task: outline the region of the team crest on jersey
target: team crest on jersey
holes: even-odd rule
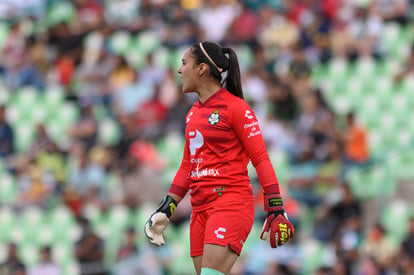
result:
[[[219,110],[216,110],[209,116],[208,121],[210,124],[214,125],[218,123],[220,119]]]

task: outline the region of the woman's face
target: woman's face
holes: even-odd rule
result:
[[[185,93],[192,92],[196,92],[197,90],[197,84],[200,79],[198,74],[197,71],[198,65],[195,64],[195,60],[193,56],[191,54],[191,48],[190,48],[185,51],[182,59],[182,63],[178,70],[177,71],[179,75],[182,80],[182,91]]]

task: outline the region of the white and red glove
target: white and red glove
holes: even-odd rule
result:
[[[267,217],[264,223],[262,232],[260,237],[262,240],[266,240],[270,239],[270,244],[272,248],[276,248],[284,244],[292,238],[294,237],[295,232],[294,228],[292,224],[288,219],[283,207],[283,202],[280,193],[274,193],[272,194],[264,194],[264,208],[265,212],[268,212]]]
[[[165,244],[163,233],[169,223],[170,218],[174,212],[177,206],[177,202],[170,196],[166,196],[161,202],[159,208],[152,214],[148,220],[145,225],[145,234],[148,239],[151,243],[155,245],[160,246]]]

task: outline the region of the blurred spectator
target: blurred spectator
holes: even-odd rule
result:
[[[359,248],[363,239],[363,228],[362,221],[359,217],[355,216],[348,219],[342,224],[338,231],[338,234],[336,239],[337,251],[338,256],[342,261],[342,267],[343,273],[339,274],[352,274],[356,273],[359,262],[361,255],[359,252]]]
[[[225,39],[226,34],[232,23],[235,18],[239,12],[239,7],[234,3],[226,3],[222,1],[218,0],[205,0],[203,8],[198,10],[197,18],[197,22],[199,27],[200,32],[199,39],[201,41],[215,41],[219,43]]]
[[[132,82],[119,89],[120,90],[113,94],[111,105],[112,111],[115,115],[130,115],[136,112],[144,102],[146,102],[151,99],[154,95],[154,86],[146,79],[142,75],[138,69],[134,74],[134,77]]]
[[[81,234],[80,239],[76,241],[75,246],[75,257],[78,262],[80,266],[80,275],[107,275],[108,273],[104,263],[105,247],[105,243],[103,239],[94,232],[92,228],[88,219],[82,217],[78,219],[78,224],[81,229]]]
[[[85,98],[81,98],[79,103],[81,110],[80,116],[74,125],[73,125],[67,129],[67,133],[72,140],[74,144],[80,143],[84,146],[86,150],[90,150],[97,142],[98,130],[98,122],[95,117],[93,111],[93,103],[90,98],[83,97]]]
[[[140,74],[145,81],[148,81],[151,86],[159,86],[161,82],[166,76],[167,70],[159,66],[154,63],[154,54],[149,52],[146,56],[145,65],[143,68],[140,68]]]
[[[126,160],[129,154],[130,147],[134,141],[138,138],[138,132],[135,126],[135,114],[131,115],[126,114],[122,114],[118,116],[121,129],[120,128],[121,136],[119,140],[114,149],[116,153],[116,158],[120,161],[116,166],[117,169],[123,169],[127,162]]]
[[[340,58],[371,57],[378,57],[383,53],[379,43],[380,36],[383,28],[383,21],[381,17],[370,8],[362,6],[358,6],[349,2],[342,5],[339,18],[334,23],[332,26],[331,39],[331,45],[334,56]]]
[[[295,130],[295,137],[296,143],[292,156],[294,161],[303,162],[311,160],[315,157],[317,158],[316,146],[319,141],[316,132],[323,127],[323,123],[327,120],[330,115],[326,106],[321,96],[321,94],[316,91],[308,90],[304,90],[302,95],[299,95],[300,104],[302,108],[302,112],[296,121]]]
[[[179,99],[182,92],[177,81],[176,77],[176,73],[174,69],[170,68],[165,72],[164,76],[161,80],[159,84],[160,94],[160,99],[163,105],[169,108],[176,104]]]
[[[396,259],[397,248],[397,244],[392,242],[387,237],[387,231],[381,224],[377,224],[367,229],[366,235],[367,234],[362,243],[360,248],[360,252],[367,257],[371,257],[374,263],[378,268],[378,272],[387,274],[393,270],[393,263]]]
[[[56,186],[58,193],[62,190],[63,186],[62,186],[65,180],[66,172],[66,161],[64,153],[61,151],[59,149],[55,143],[51,143],[45,150],[38,152],[35,157],[36,162],[40,169],[49,175],[57,185]]]
[[[6,158],[10,156],[15,152],[14,143],[14,131],[7,119],[6,116],[6,108],[4,105],[0,105],[0,157],[2,158]]]
[[[165,131],[166,134],[173,132],[182,135],[185,133],[185,119],[193,103],[187,94],[182,93],[180,89],[176,89],[176,99],[173,105],[168,108],[167,114],[162,127]]]
[[[51,175],[45,171],[42,170],[36,163],[34,159],[27,159],[27,164],[24,160],[16,170],[17,182],[19,190],[19,194],[18,198],[16,202],[16,208],[21,209],[27,207],[35,206],[40,207],[48,207],[50,204],[56,187],[56,183]]]
[[[156,85],[155,91],[152,97],[147,101],[142,103],[136,110],[136,115],[135,126],[140,137],[156,140],[162,133],[161,127],[166,117],[168,111],[167,107],[162,104],[160,97],[160,87]]]
[[[78,30],[73,28],[67,23],[63,21],[56,25],[49,28],[47,35],[48,39],[48,43],[55,51],[55,58],[60,58],[64,56],[72,58],[75,65],[79,64],[83,55],[83,41],[88,31],[82,29]]]
[[[331,241],[335,239],[335,238],[339,232],[348,221],[356,222],[357,224],[361,224],[362,214],[362,207],[361,202],[356,199],[348,185],[345,184],[340,186],[341,195],[338,201],[334,201],[327,205],[319,209],[317,215],[317,219],[315,222],[315,226],[313,230],[313,234],[315,238],[323,242]]]
[[[286,123],[290,126],[294,121],[299,113],[299,104],[296,98],[294,97],[292,89],[290,85],[280,83],[278,84],[274,84],[269,87],[269,95],[271,102],[273,112],[273,116],[282,122]]]
[[[59,266],[53,261],[51,251],[51,247],[49,246],[45,246],[41,248],[40,253],[40,262],[29,268],[28,275],[58,275],[62,274],[62,272]]]
[[[29,63],[33,64],[33,65],[39,72],[42,76],[43,79],[47,80],[46,78],[49,72],[50,66],[48,58],[47,53],[48,48],[44,37],[34,36],[36,35],[31,35],[25,38],[25,47],[27,52]]]
[[[69,187],[73,189],[81,198],[85,203],[87,202],[96,205],[99,209],[103,209],[107,206],[108,200],[107,187],[105,186],[107,173],[104,165],[95,159],[92,158],[92,155],[79,144],[71,150],[69,158],[68,176],[68,181]]]
[[[101,2],[94,0],[73,0],[76,12],[77,23],[89,29],[92,28],[96,28],[102,24],[103,20],[104,10]]]
[[[7,88],[11,90],[17,90],[20,88],[27,86],[31,86],[35,87],[38,91],[42,92],[45,85],[43,78],[41,74],[37,68],[28,60],[26,49],[22,49],[21,51],[13,51],[8,57],[3,74],[4,82]]]
[[[86,96],[92,98],[93,101],[97,102],[101,102],[105,100],[105,98],[110,98],[111,94],[111,90],[108,84],[108,77],[115,67],[117,61],[117,57],[108,53],[105,49],[100,49],[97,55],[98,56],[96,61],[90,63],[86,60],[78,66],[76,68],[74,77],[74,81],[78,84],[76,93],[82,96]]]
[[[399,260],[399,272],[401,272],[401,274],[412,274],[414,271],[414,217],[411,217],[409,221],[408,232],[406,236],[403,240],[401,245],[400,252],[399,256],[397,257]]]
[[[414,42],[411,46],[410,51],[408,58],[404,61],[403,68],[395,75],[394,79],[396,82],[400,82],[401,81],[407,76],[414,73]]]
[[[287,244],[276,249],[271,249],[263,242],[255,242],[253,247],[250,250],[248,257],[244,261],[244,274],[248,275],[265,274],[298,274],[300,270],[300,264],[304,259],[303,251],[296,239]]]
[[[40,153],[50,148],[50,147],[53,143],[52,139],[47,132],[45,125],[41,123],[40,123],[36,125],[35,132],[35,136],[34,140],[29,149],[30,153],[30,156],[35,157]]]
[[[9,244],[8,245],[8,253],[7,258],[4,262],[0,263],[0,274],[9,275],[9,274],[18,275],[25,275],[26,273],[26,268],[23,262],[19,258],[17,249],[18,249],[17,245],[15,243],[11,243]]]
[[[163,43],[168,47],[174,48],[178,48],[187,45],[191,45],[197,42],[197,25],[195,21],[187,11],[180,5],[176,4],[172,10],[171,14],[171,18],[167,21],[168,23],[165,27],[165,31],[163,35]]]
[[[372,0],[371,5],[375,13],[381,16],[385,22],[394,22],[405,26],[408,22],[408,13],[407,15],[408,7],[408,0]]]
[[[108,83],[112,94],[115,93],[119,92],[120,90],[126,86],[132,84],[135,79],[135,75],[136,75],[135,71],[125,58],[121,56],[115,56],[115,63],[112,70],[109,75],[108,79]]]
[[[263,77],[258,71],[251,70],[245,72],[243,79],[244,92],[245,98],[254,111],[260,123],[262,123],[266,117],[268,112],[267,107],[267,85],[266,81]]]
[[[357,7],[355,11],[355,16],[348,26],[348,31],[350,36],[351,42],[351,56],[357,54],[360,58],[380,57],[382,54],[382,50],[379,43],[381,34],[383,29],[383,22],[381,17],[377,14],[371,10],[365,7]]]
[[[254,52],[259,46],[256,36],[258,29],[259,25],[259,21],[257,13],[250,9],[245,2],[241,1],[240,5],[241,7],[241,11],[234,19],[228,31],[228,37],[226,42],[232,44],[245,44],[249,46]]]
[[[367,129],[360,125],[356,120],[355,113],[351,112],[346,115],[346,121],[347,125],[344,134],[343,132],[344,152],[344,167],[345,171],[342,173],[346,173],[347,170],[352,167],[361,167],[365,166],[369,164],[370,158],[369,151],[368,136]]]
[[[260,9],[259,16],[260,16],[259,31],[257,35],[259,43],[260,43],[263,49],[266,60],[271,61],[275,61],[278,57],[282,57],[284,53],[290,49],[299,39],[299,27],[293,22],[288,20],[283,13],[272,9],[265,5]]]
[[[129,227],[125,230],[124,234],[124,238],[123,242],[119,248],[117,254],[116,261],[121,261],[134,256],[138,253],[138,247],[136,243],[136,233],[134,228],[133,227]]]
[[[61,85],[67,87],[71,85],[72,83],[75,70],[75,66],[74,62],[75,62],[72,56],[66,54],[62,54],[58,59],[55,65],[55,69],[57,76],[58,85]]]
[[[121,178],[123,203],[132,208],[139,207],[147,203],[151,204],[153,201],[162,197],[163,190],[159,176],[157,174],[151,166],[153,165],[151,159],[156,158],[154,150],[147,148],[150,144],[137,141],[130,146],[129,155],[125,156],[124,164],[120,172]]]

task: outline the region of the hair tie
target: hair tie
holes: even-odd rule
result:
[[[200,42],[199,45],[201,49],[204,54],[215,68],[221,73],[223,70],[222,68],[218,67],[212,59],[205,50],[202,44],[202,42]]]

